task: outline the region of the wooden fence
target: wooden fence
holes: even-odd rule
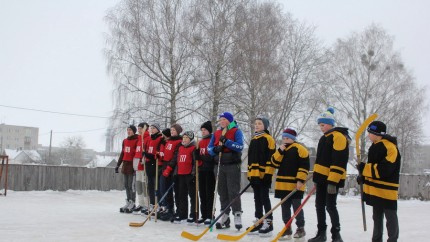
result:
[[[9,167],[8,189],[16,191],[33,191],[54,190],[58,191],[73,190],[98,190],[102,191],[117,190],[123,190],[123,175],[114,173],[114,168],[90,168],[82,167],[60,166],[30,165],[24,165],[10,164]],[[400,179],[400,185],[399,194],[400,198],[405,199],[415,198],[422,200],[430,200],[430,175],[417,175],[401,174]],[[351,175],[347,177],[345,188],[341,190],[342,194],[358,195],[358,186],[355,180],[356,175]],[[246,178],[246,172],[242,172],[242,188],[249,182]],[[310,181],[307,187],[313,187],[312,181]]]
[[[430,200],[430,175],[400,174],[400,180],[399,197],[402,199],[409,199]],[[348,175],[343,189],[340,189],[340,194],[345,195],[359,195],[359,187],[356,181],[357,175]],[[246,172],[242,172],[242,176],[241,185],[243,187],[247,185],[248,181],[246,177]],[[312,188],[314,183],[310,180],[307,185],[308,190]],[[274,182],[272,182],[272,187],[271,191],[273,191],[274,186]],[[247,190],[252,192],[252,187]]]
[[[71,189],[72,190],[98,190],[102,191],[115,190],[124,190],[123,179],[121,173],[116,174],[113,168],[89,168],[83,167],[61,166],[33,165],[15,165],[9,165],[8,190],[21,191],[33,191],[52,190],[63,191]]]

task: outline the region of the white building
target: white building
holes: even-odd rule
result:
[[[2,123],[0,126],[0,152],[6,149],[21,150],[33,150],[37,149],[38,143],[39,128],[22,126],[8,125]]]

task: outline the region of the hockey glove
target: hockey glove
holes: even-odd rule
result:
[[[226,144],[227,140],[228,140],[225,136],[221,136],[219,141],[223,143],[221,144]]]
[[[119,173],[119,167],[117,167],[119,166],[115,167],[115,173]]]
[[[201,150],[197,149],[193,151],[194,159],[197,160],[201,160],[200,151]]]
[[[172,167],[171,166],[167,166],[165,170],[164,170],[162,174],[164,177],[168,177],[170,174],[172,170]]]
[[[327,192],[328,194],[332,194],[332,195],[337,193],[337,191],[336,186],[332,184],[328,184],[327,188]]]
[[[222,146],[216,146],[213,148],[213,152],[216,154],[219,154],[222,150]]]
[[[360,176],[357,176],[356,180],[359,185],[362,185],[364,182],[364,177],[359,175]]]

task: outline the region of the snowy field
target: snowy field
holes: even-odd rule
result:
[[[152,220],[146,223],[143,227],[138,228],[128,227],[129,222],[141,222],[145,218],[139,215],[125,214],[118,213],[119,208],[124,202],[125,192],[119,191],[102,192],[94,191],[77,191],[72,190],[65,192],[48,191],[38,192],[20,192],[8,191],[7,197],[0,196],[0,241],[189,241],[179,236],[183,230],[199,235],[204,228],[182,224],[178,225],[160,221],[156,223]],[[427,241],[430,234],[430,202],[412,201],[399,201],[400,241],[413,241],[418,242]],[[363,232],[362,223],[360,201],[358,197],[344,197],[340,196],[338,200],[342,229],[341,234],[345,242],[370,241],[372,228],[371,207],[366,206],[368,231]],[[314,198],[311,198],[305,208],[306,229],[307,233],[306,241],[316,233],[316,219],[314,203]],[[244,229],[252,224],[253,216],[253,193],[244,193],[242,201],[244,213],[243,218]],[[219,232],[233,234],[238,234],[235,229],[231,228],[226,230],[209,232],[199,241],[217,241],[216,236]],[[274,212],[275,229],[276,233],[282,229],[281,213],[280,208]],[[248,235],[240,241],[270,241],[270,238],[263,238]],[[279,201],[271,193],[272,201],[272,206]]]

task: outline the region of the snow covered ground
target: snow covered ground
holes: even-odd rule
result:
[[[48,191],[38,192],[19,192],[9,191],[6,197],[0,195],[0,241],[189,241],[179,236],[183,230],[199,235],[204,228],[184,224],[178,225],[160,221],[156,223],[152,220],[146,223],[143,227],[138,228],[128,227],[129,222],[140,222],[144,219],[141,215],[119,214],[119,208],[124,202],[125,192],[119,191],[102,192],[96,191],[77,191],[72,190],[65,192]],[[400,241],[428,241],[430,224],[430,202],[412,201],[399,201]],[[372,228],[371,207],[366,206],[368,231],[364,232],[362,226],[361,209],[359,197],[344,197],[340,196],[338,202],[342,228],[341,234],[346,242],[370,241]],[[311,198],[305,208],[307,239],[314,236],[316,229],[316,219],[314,203],[314,198]],[[252,224],[253,216],[253,193],[245,193],[242,200],[244,213],[244,229]],[[231,228],[227,230],[209,232],[202,237],[201,241],[218,241],[215,236],[220,232],[224,233],[237,234],[235,229]],[[274,214],[276,233],[282,229],[280,208]],[[247,235],[241,241],[270,241],[270,238],[262,238]],[[280,200],[272,198],[272,206]]]

